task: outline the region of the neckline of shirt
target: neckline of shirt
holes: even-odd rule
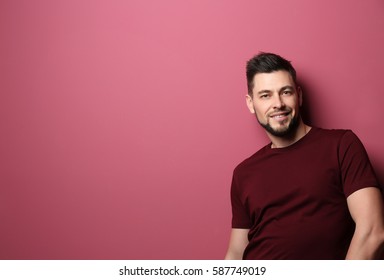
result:
[[[316,127],[312,127],[304,136],[294,143],[286,147],[276,148],[271,148],[272,142],[269,143],[266,147],[266,148],[268,152],[277,153],[283,152],[295,149],[299,147],[309,139],[313,137],[311,136],[319,129]]]

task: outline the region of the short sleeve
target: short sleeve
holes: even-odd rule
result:
[[[366,151],[363,145],[356,135],[348,129],[343,135],[340,140],[338,152],[340,168],[341,168],[341,178],[345,196],[347,197],[357,190],[367,187],[379,187],[379,185]]]
[[[242,201],[237,182],[236,183],[235,174],[232,179],[231,192],[232,215],[232,228],[242,228],[247,229],[251,227],[251,224],[248,212],[243,202]]]

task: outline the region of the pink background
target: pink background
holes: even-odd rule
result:
[[[384,2],[380,0],[350,1],[282,1],[135,0],[101,1],[2,0],[0,4],[0,223],[0,259],[222,259],[225,253],[229,235],[231,218],[229,192],[233,167],[266,143],[267,138],[245,106],[246,85],[244,68],[246,60],[260,51],[276,52],[292,61],[303,85],[311,123],[326,128],[352,128],[364,143],[381,182],[384,182],[383,121],[382,113],[384,102],[383,86],[384,44]]]

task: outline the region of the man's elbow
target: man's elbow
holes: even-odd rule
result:
[[[224,259],[227,260],[242,260],[242,258],[243,254],[240,252],[236,252],[228,250],[226,254]]]
[[[372,250],[373,259],[383,259],[384,257],[384,228],[380,228],[382,229],[376,229],[371,231],[368,235],[366,240],[368,245]]]
[[[384,259],[384,229],[380,231],[375,238],[374,242],[376,242],[377,250],[377,259]]]

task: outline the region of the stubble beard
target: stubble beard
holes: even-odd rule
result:
[[[299,121],[300,117],[301,116],[297,115],[293,118],[291,120],[287,127],[283,129],[275,129],[267,122],[268,123],[264,123],[260,122],[256,115],[255,113],[255,115],[257,120],[260,125],[268,132],[272,135],[278,137],[288,137],[294,134],[296,131],[299,125]]]

